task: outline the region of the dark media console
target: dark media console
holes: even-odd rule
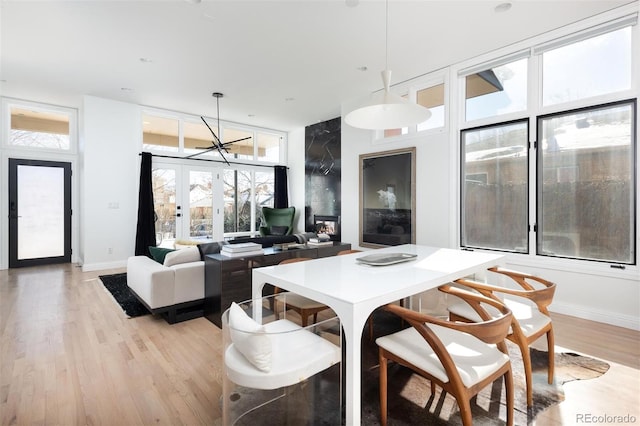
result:
[[[272,247],[263,249],[264,254],[237,258],[233,258],[218,254],[209,254],[205,256],[205,287],[204,316],[210,321],[221,328],[221,314],[234,302],[240,302],[252,298],[252,268],[275,265],[286,259],[299,257],[318,258],[333,256],[343,250],[351,250],[351,244],[338,242],[334,242],[333,245],[323,246],[307,246],[286,250],[277,250]]]

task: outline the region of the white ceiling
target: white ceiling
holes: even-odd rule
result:
[[[115,1],[56,1],[0,0],[1,36],[0,88],[1,95],[79,108],[84,94],[216,118],[214,90],[226,94],[220,102],[221,119],[281,130],[290,130],[339,116],[341,101],[358,97],[381,88],[380,72],[385,65],[385,2],[380,0],[203,1],[199,3],[179,0]],[[502,1],[417,1],[389,0],[389,68],[393,71],[392,82],[400,82],[631,2],[627,0],[534,1],[512,0],[512,9],[498,14],[493,10]]]

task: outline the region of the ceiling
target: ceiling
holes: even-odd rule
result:
[[[342,101],[361,97],[382,87],[380,72],[385,66],[385,2],[380,0],[217,1],[152,0],[140,1],[58,1],[0,0],[0,95],[72,107],[81,107],[82,95],[90,95],[192,114],[216,118],[216,104],[211,92],[223,92],[225,96],[220,101],[220,119],[286,131],[338,117]],[[494,11],[501,1],[419,1],[389,0],[388,61],[393,83],[407,80],[631,2],[627,0],[534,1],[512,0],[512,7],[506,12]]]

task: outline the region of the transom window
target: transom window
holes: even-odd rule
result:
[[[8,145],[16,147],[52,150],[70,152],[74,146],[76,111],[65,108],[49,107],[37,105],[17,104],[5,104],[8,108],[10,119],[9,133],[7,141]]]

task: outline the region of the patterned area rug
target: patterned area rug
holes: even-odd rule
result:
[[[533,372],[533,407],[528,409],[526,403],[526,388],[521,355],[518,347],[508,341],[508,347],[512,365],[515,395],[514,425],[525,425],[533,423],[537,414],[565,399],[562,384],[570,381],[597,378],[610,369],[607,363],[588,357],[572,353],[555,353],[555,379],[553,385],[547,382],[548,352],[531,349]],[[412,425],[419,424],[442,425],[462,425],[456,400],[438,388],[435,394],[431,395],[429,382],[406,368],[390,363],[388,372],[389,391],[388,407],[389,425]],[[368,425],[379,424],[378,382],[379,378],[376,345],[365,338],[363,352],[363,404],[362,423]],[[490,426],[506,424],[506,410],[504,386],[503,381],[498,381],[480,392],[472,406],[474,425]],[[387,334],[401,327],[394,318],[389,318],[387,312],[375,311],[375,336]]]
[[[119,273],[121,274],[103,275],[99,276],[100,280],[105,288],[106,288],[128,317],[131,318],[151,314],[147,309],[130,291],[126,281],[127,275],[126,273]]]

